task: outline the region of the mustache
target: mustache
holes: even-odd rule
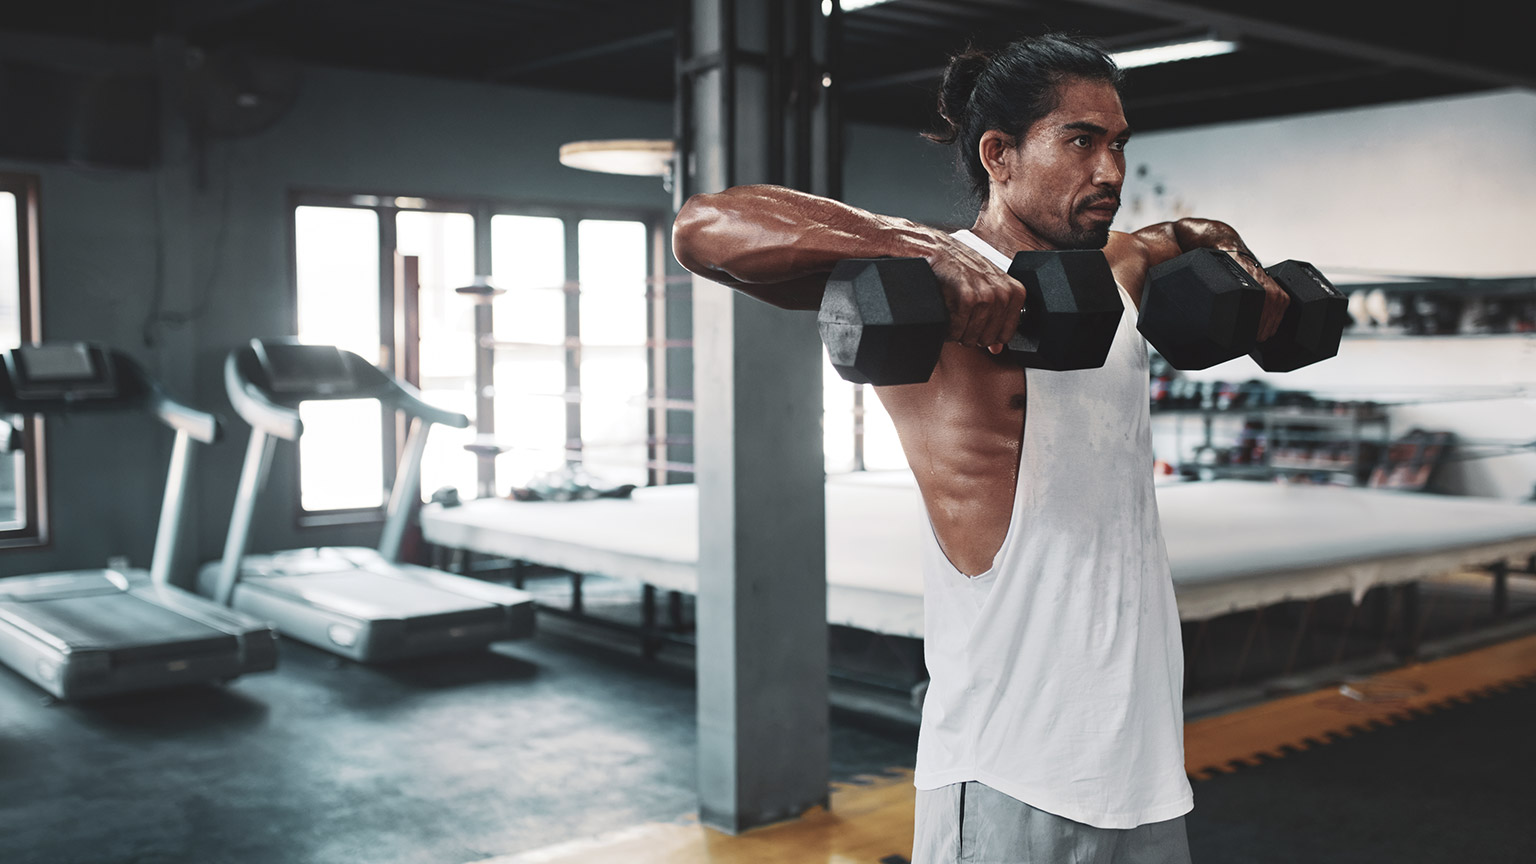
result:
[[[1108,192],[1100,195],[1094,196],[1082,202],[1077,208],[1077,212],[1083,212],[1106,202],[1113,203],[1117,210],[1120,205],[1120,196],[1112,192]]]

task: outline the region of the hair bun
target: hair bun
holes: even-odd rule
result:
[[[938,99],[938,112],[947,127],[941,132],[927,136],[938,143],[951,144],[958,140],[967,107],[979,79],[992,60],[993,52],[972,48],[968,49],[950,59],[943,76]]]

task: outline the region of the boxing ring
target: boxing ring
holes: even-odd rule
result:
[[[1471,568],[1503,569],[1536,556],[1536,505],[1366,489],[1219,481],[1160,485],[1157,494],[1181,620],[1195,621],[1281,602],[1350,594],[1357,603],[1372,587],[1404,584]],[[430,544],[585,574],[598,574],[672,592],[697,593],[698,536],[696,487],[676,485],[636,489],[632,498],[543,503],[481,498],[450,508],[427,504],[420,515],[423,538]],[[827,485],[828,622],[888,635],[922,638],[921,532],[929,531],[918,490],[909,472],[872,473],[830,476]]]

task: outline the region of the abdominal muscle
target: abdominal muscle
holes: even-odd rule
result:
[[[970,577],[988,572],[1010,529],[1027,408],[1025,371],[1015,363],[992,356],[982,349],[946,342],[932,377],[924,384],[876,388],[876,392],[893,421],[923,497],[939,545],[956,570]]]

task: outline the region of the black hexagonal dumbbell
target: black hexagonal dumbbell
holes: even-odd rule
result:
[[[937,279],[923,258],[848,259],[838,264],[828,279],[817,323],[834,365],[846,380],[885,386],[926,382],[930,378],[949,327],[949,318]],[[1096,368],[1104,364],[1124,310],[1105,257],[1097,249],[1047,252],[1020,252],[1014,259],[1008,273],[1026,286],[1026,306],[1018,330],[1003,356],[1025,367],[1058,370]]]
[[[1153,267],[1142,299],[1138,328],[1171,365],[1181,370],[1199,370],[1249,353],[1268,371],[1288,371],[1336,355],[1347,315],[1347,301],[1314,267],[1303,262],[1284,261],[1265,270],[1290,296],[1290,304],[1273,338],[1263,343],[1258,342],[1258,324],[1264,305],[1264,290],[1230,254],[1214,249],[1196,249]]]
[[[1264,302],[1264,290],[1227,252],[1201,247],[1152,267],[1143,293],[1137,328],[1173,367],[1182,370],[1201,370],[1251,352],[1257,344],[1258,325]]]
[[[1273,338],[1257,345],[1249,354],[1264,370],[1272,372],[1286,372],[1336,356],[1348,318],[1347,299],[1312,264],[1288,259],[1265,270],[1286,291],[1290,301]]]

